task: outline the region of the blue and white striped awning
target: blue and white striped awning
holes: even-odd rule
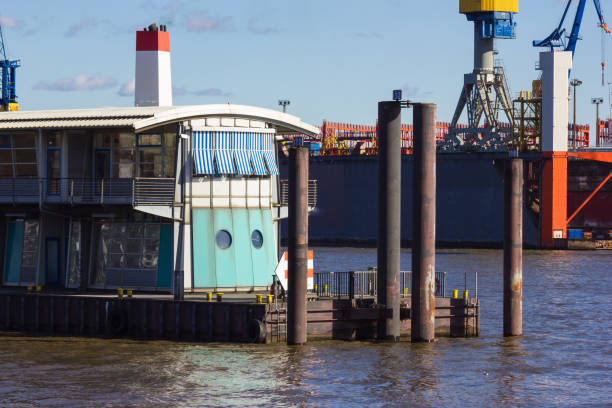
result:
[[[210,174],[215,174],[213,163],[213,143],[212,132],[195,131],[193,135],[194,145],[194,157],[195,171],[197,175]]]
[[[232,155],[232,132],[226,131],[220,131],[218,132],[214,132],[214,139],[215,155],[218,173],[221,174],[235,174],[235,172]]]
[[[263,176],[268,174],[265,167],[263,154],[262,147],[262,134],[260,133],[251,132],[249,135],[249,151],[253,167],[253,174]]]
[[[273,151],[274,145],[274,134],[268,133],[262,134],[263,140],[262,147],[263,153],[268,169],[270,175],[280,174],[279,172],[274,155]]]
[[[248,143],[248,132],[234,132],[233,135],[233,149],[234,157],[237,169],[237,173],[241,175],[252,175],[253,172],[249,158]]]

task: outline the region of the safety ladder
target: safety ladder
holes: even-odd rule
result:
[[[271,340],[280,343],[281,341],[285,342],[287,337],[287,314],[286,309],[277,307],[276,309],[270,312],[272,318],[271,325]]]

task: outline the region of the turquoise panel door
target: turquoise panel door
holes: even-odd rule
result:
[[[47,238],[46,243],[45,261],[46,265],[46,285],[59,285],[60,253],[59,238]]]
[[[235,246],[235,234],[232,225],[232,221],[231,210],[227,209],[213,209],[214,229],[215,255],[216,276],[218,287],[227,287],[232,288],[237,286]],[[229,232],[230,241],[226,240]]]
[[[208,209],[194,209],[192,213],[193,260],[194,282],[194,287],[199,288],[213,288],[217,287],[215,255],[214,249],[215,241],[212,210]]]
[[[254,285],[254,278],[252,268],[251,247],[251,233],[249,225],[249,219],[247,209],[232,209],[232,216],[234,235],[234,249],[236,256],[235,262],[236,272],[237,286],[244,287],[250,287]]]
[[[262,240],[260,249],[253,247],[252,252],[253,272],[254,286],[267,286],[271,284],[276,262],[270,262],[268,247],[274,247],[274,238],[272,232],[272,225],[269,232],[264,223],[265,219],[264,214],[266,210],[249,210],[250,233],[253,234],[254,231],[260,231]]]
[[[5,258],[5,275],[4,279],[5,283],[18,283],[19,281],[21,261],[22,251],[23,229],[23,222],[12,222],[8,224],[7,233],[7,238]]]
[[[168,224],[162,224],[160,230],[159,258],[158,259],[157,287],[162,288],[167,288],[171,287],[172,265],[172,225]],[[188,271],[184,272],[188,274]]]
[[[272,210],[262,210],[262,224],[264,236],[268,237],[262,249],[265,251],[267,263],[267,272],[266,281],[269,286],[272,282],[272,276],[276,268],[278,261],[276,253],[276,243],[274,239],[274,227],[272,214]],[[264,284],[260,286],[266,285]]]

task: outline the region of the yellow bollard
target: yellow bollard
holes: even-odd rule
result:
[[[327,294],[328,286],[327,284],[324,285],[324,289],[323,293],[326,294]]]
[[[458,290],[456,289],[455,288],[452,292],[452,297],[453,299],[457,299],[458,297]]]
[[[217,302],[222,302],[223,293],[219,293],[221,292],[217,293],[216,292],[216,296]]]
[[[133,294],[133,290],[132,289],[128,289],[127,292],[127,297],[130,298],[131,298]]]
[[[261,304],[262,302],[262,296],[261,294],[257,294],[256,297],[256,302],[257,304]]]
[[[213,297],[213,293],[211,292],[209,292],[205,295],[207,296],[207,300],[208,302],[212,302]]]
[[[274,296],[275,295],[269,294],[267,296],[267,302],[268,304],[272,304],[272,303]]]
[[[42,285],[37,285],[36,287],[36,291],[39,292],[43,291],[42,290]]]
[[[31,292],[33,288],[32,285],[28,285],[27,287],[27,291],[30,292]]]
[[[118,288],[117,290],[117,294],[119,298],[122,298],[123,296],[123,292],[124,294],[123,288]]]
[[[317,289],[318,285],[316,284],[314,284],[314,292],[317,292]]]
[[[463,293],[463,299],[468,299],[468,292],[469,292],[468,290],[464,290]]]
[[[404,288],[404,297],[407,297],[408,295],[408,288]]]

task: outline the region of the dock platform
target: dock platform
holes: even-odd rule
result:
[[[175,301],[170,294],[135,294],[131,297],[119,298],[116,294],[92,292],[82,293],[59,291],[38,292],[21,289],[3,288],[0,292],[0,330],[37,334],[135,338],[201,342],[282,343],[286,342],[286,303],[282,301],[268,303],[256,303],[255,294],[239,293],[225,294],[222,301],[209,301],[205,294],[186,294],[183,301]],[[375,338],[377,322],[385,316],[386,310],[378,307],[372,298],[351,299],[323,298],[310,297],[308,304],[308,340],[369,340]],[[436,335],[440,337],[473,337],[479,335],[480,302],[476,299],[436,298]],[[402,339],[410,340],[410,296],[402,298],[401,317]]]

